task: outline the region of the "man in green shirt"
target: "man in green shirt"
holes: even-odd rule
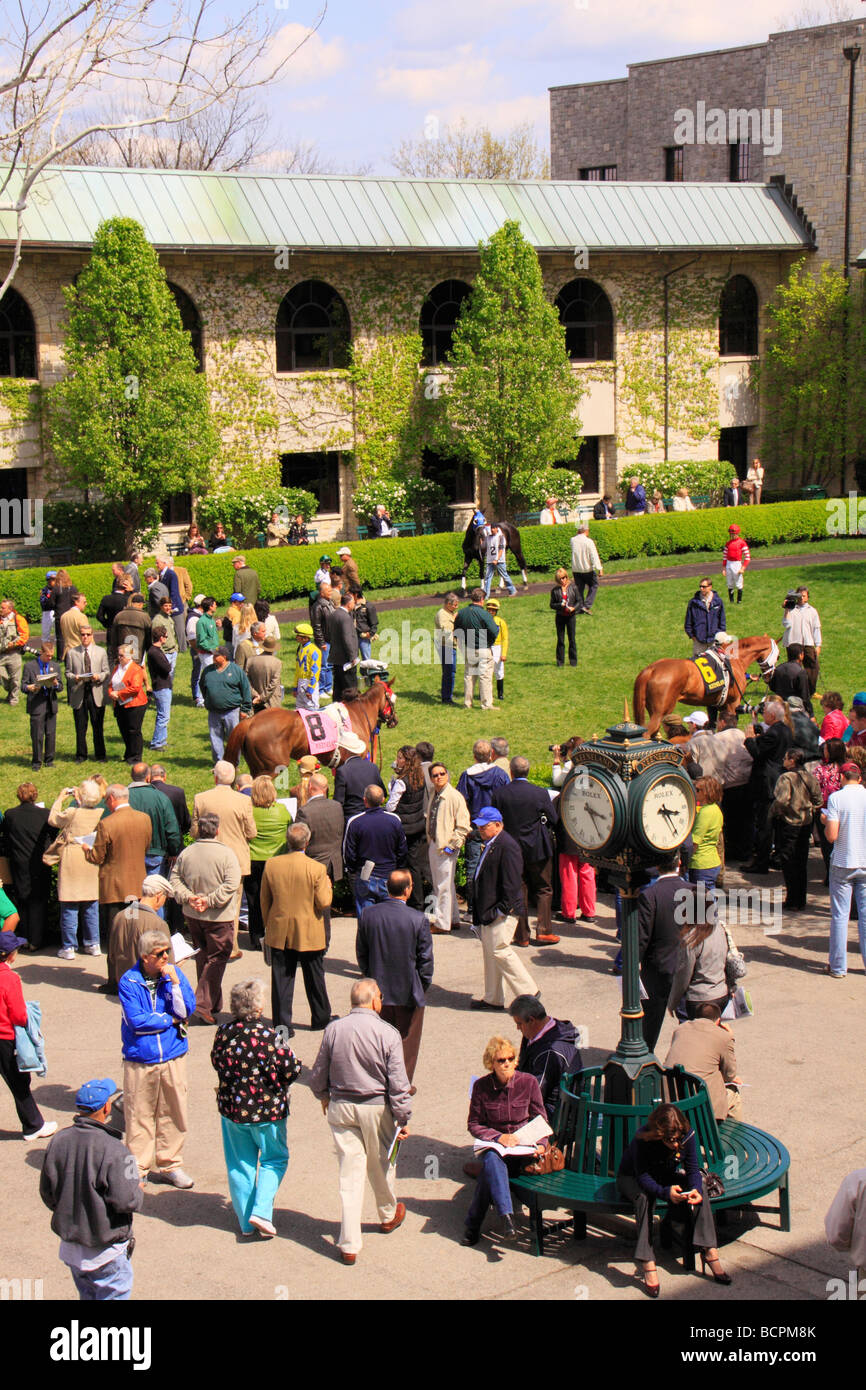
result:
[[[220,645],[220,637],[215,619],[216,605],[215,598],[208,596],[201,601],[202,614],[196,625],[196,644],[199,656],[201,673],[213,664],[215,653]]]
[[[235,662],[229,661],[226,648],[219,648],[215,654],[212,665],[203,670],[200,685],[208,712],[208,721],[211,746],[215,763],[224,759],[225,740],[237,724],[241,716],[248,717],[252,711],[252,691],[246,674]]]
[[[149,783],[151,779],[150,768],[145,764],[140,762],[133,765],[131,770],[132,780],[129,786],[129,806],[148,815],[151,821],[152,833],[150,846],[145,855],[146,874],[165,874],[166,859],[172,859],[180,853],[182,846],[182,839],[175,811],[169,799]]]
[[[178,645],[177,634],[172,611],[172,601],[169,596],[160,602],[158,614],[152,619],[151,636],[153,642],[160,631],[165,631],[166,637],[162,649],[170,665],[172,677],[174,676],[178,653]]]
[[[249,566],[243,556],[233,556],[234,578],[234,585],[236,590],[243,595],[245,602],[255,604],[260,596],[260,583],[258,573]]]

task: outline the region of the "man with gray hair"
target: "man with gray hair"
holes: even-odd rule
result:
[[[548,1016],[540,999],[533,995],[524,995],[516,997],[507,1008],[522,1038],[517,1070],[533,1075],[538,1080],[549,1122],[553,1124],[559,1104],[561,1079],[566,1074],[580,1071],[582,1067],[581,1055],[577,1048],[578,1033],[571,1021],[561,1021]]]
[[[265,927],[265,941],[270,951],[272,971],[272,1016],[274,1025],[282,1025],[292,1037],[293,993],[297,969],[300,964],[311,1015],[311,1030],[317,1031],[325,1028],[333,1018],[325,981],[324,962],[326,943],[324,915],[332,900],[332,889],[326,866],[305,854],[312,834],[307,824],[294,824],[287,831],[287,854],[273,856],[265,865],[260,888],[260,908]]]
[[[376,980],[365,978],[356,982],[351,991],[351,1013],[328,1024],[310,1079],[311,1088],[327,1116],[339,1161],[342,1220],[338,1244],[343,1264],[354,1265],[362,1245],[361,1228],[365,1172],[374,1190],[382,1233],[389,1233],[401,1225],[407,1212],[404,1204],[396,1201],[394,1186],[395,1167],[388,1159],[394,1138],[406,1139],[411,1111],[410,1086],[404,1063],[402,1042],[398,1030],[381,1019],[382,995]]]
[[[83,846],[85,859],[99,867],[99,889],[100,921],[103,937],[109,941],[107,993],[117,993],[117,977],[113,972],[113,953],[109,934],[115,918],[129,900],[137,899],[146,873],[146,854],[151,844],[152,828],[149,815],[130,807],[128,787],[113,783],[105,792],[106,813],[97,825],[93,846]]]
[[[170,879],[173,896],[182,906],[187,927],[198,953],[196,958],[197,980],[195,1011],[190,1019],[191,1024],[216,1025],[214,1014],[222,1009],[222,979],[232,954],[236,906],[241,880],[240,866],[235,852],[217,839],[220,826],[219,815],[204,811],[198,816],[196,841],[181,852],[174,864]]]
[[[579,602],[575,613],[590,615],[595,598],[599,579],[604,572],[597,548],[589,533],[589,524],[581,521],[571,543],[571,565],[574,581],[577,588]]]
[[[122,1011],[121,1037],[124,1066],[124,1113],[127,1147],[137,1161],[142,1182],[154,1168],[153,1178],[181,1189],[191,1189],[195,1184],[182,1167],[182,1151],[187,1128],[187,1021],[195,1007],[195,997],[187,978],[171,962],[171,945],[162,931],[147,930],[140,935],[138,963],[121,977],[118,989]]]
[[[491,761],[493,766],[501,768],[510,779],[509,743],[507,739],[503,737],[494,737],[490,739],[491,750],[493,755]]]
[[[215,764],[213,774],[214,788],[194,796],[192,835],[196,837],[199,818],[204,812],[212,812],[219,817],[218,840],[234,851],[239,863],[242,878],[251,874],[249,843],[256,838],[257,830],[250,797],[232,788],[236,770],[231,763],[221,760]],[[242,889],[239,888],[234,915],[235,925],[233,959],[239,954],[237,946],[237,933],[241,902]]]

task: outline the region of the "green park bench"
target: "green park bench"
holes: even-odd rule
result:
[[[307,527],[307,535],[309,544],[316,544],[318,541],[318,530],[314,527]],[[266,548],[266,532],[259,532],[256,536],[256,543],[259,548]]]
[[[828,494],[825,488],[818,485],[807,485],[800,488],[800,494],[802,500],[815,500],[826,499]]]
[[[631,1214],[634,1208],[621,1195],[615,1183],[622,1154],[657,1103],[669,1100],[681,1110],[693,1130],[704,1166],[721,1177],[726,1187],[723,1196],[711,1200],[713,1211],[750,1205],[767,1194],[779,1191],[779,1207],[753,1207],[757,1211],[778,1214],[782,1231],[790,1231],[789,1153],[778,1140],[751,1125],[728,1119],[717,1124],[705,1082],[678,1067],[666,1070],[660,1090],[667,1092],[650,1103],[636,1106],[605,1103],[603,1068],[591,1068],[562,1079],[555,1133],[566,1160],[563,1171],[544,1175],[521,1174],[510,1182],[515,1199],[528,1208],[533,1231],[533,1255],[543,1255],[543,1210],[563,1207],[574,1212],[574,1240],[586,1238],[586,1215]],[[694,1250],[685,1250],[686,1268],[694,1268]],[[666,1203],[657,1203],[660,1215],[666,1212]]]
[[[417,532],[416,522],[412,521],[391,522],[392,531],[398,536],[415,536]]]

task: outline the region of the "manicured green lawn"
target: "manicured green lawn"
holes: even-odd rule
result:
[[[504,600],[502,611],[509,626],[511,646],[506,667],[505,702],[489,712],[459,708],[444,708],[439,701],[439,664],[398,663],[392,668],[400,726],[383,736],[385,771],[401,743],[429,739],[455,775],[471,761],[472,742],[480,736],[503,735],[536,766],[549,765],[548,745],[575,733],[591,738],[622,719],[625,698],[631,706],[633,680],[642,665],[661,656],[690,655],[690,644],[683,631],[685,608],[697,582],[685,578],[600,589],[593,616],[577,618],[579,668],[556,669],[554,620],[545,595]],[[854,559],[833,566],[798,566],[747,575],[744,604],[729,610],[728,629],[736,636],[781,632],[781,598],[790,586],[807,582],[824,628],[821,689],[838,689],[846,701],[866,684],[866,660],[862,653],[862,615],[866,601],[866,567]],[[189,689],[190,657],[180,657],[167,754],[144,754],[167,765],[169,780],[184,785],[191,794],[209,784],[211,761],[205,711],[193,709]],[[31,777],[29,727],[23,699],[15,709],[1,705],[0,809],[15,804],[15,786]],[[87,765],[75,765],[72,713],[62,702],[58,718],[57,764],[34,778],[47,805],[62,787],[79,781]],[[382,627],[398,631],[407,622],[407,655],[411,655],[413,633],[432,630],[435,608],[426,607],[382,613]],[[102,769],[109,779],[129,780],[113,715],[106,714],[107,747],[114,760]],[[152,734],[155,714],[149,710],[144,724],[145,744]],[[285,644],[284,672],[288,686],[294,669]],[[458,667],[455,697],[462,700],[462,667]]]

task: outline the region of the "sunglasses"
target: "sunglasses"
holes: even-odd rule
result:
[[[516,1056],[512,1056],[504,1058],[502,1057],[493,1059],[495,1064],[509,1064],[516,1063]]]
[[[156,959],[168,957],[170,954],[170,949],[165,949],[161,950],[158,950],[151,953]]]

